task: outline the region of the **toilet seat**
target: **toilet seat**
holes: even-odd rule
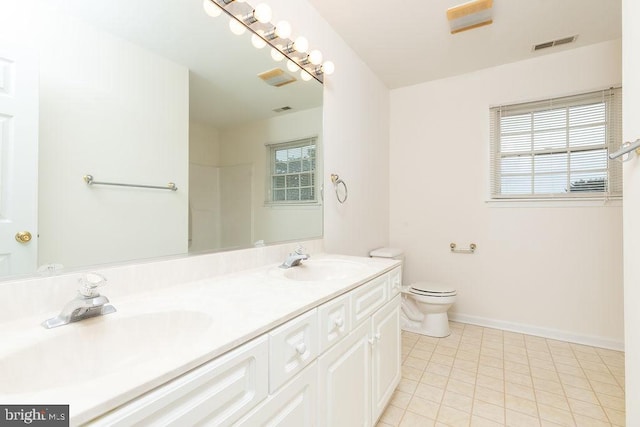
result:
[[[449,286],[438,283],[424,282],[419,282],[411,285],[409,289],[411,293],[418,295],[433,297],[450,297],[456,295],[456,290]]]

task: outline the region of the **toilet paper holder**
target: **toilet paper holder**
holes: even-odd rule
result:
[[[474,243],[470,243],[469,248],[461,249],[457,249],[457,244],[453,242],[449,244],[451,252],[458,253],[466,253],[473,254],[478,246]]]

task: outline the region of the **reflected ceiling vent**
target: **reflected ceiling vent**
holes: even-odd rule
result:
[[[555,40],[534,45],[532,50],[535,51],[562,45],[571,43],[575,42],[578,36],[579,35],[574,35],[572,36],[563,38]]]
[[[274,69],[258,74],[258,77],[264,81],[268,84],[275,87],[280,87],[290,83],[294,83],[297,79],[292,75],[279,68],[274,68]]]
[[[277,108],[273,110],[274,112],[279,113],[290,110],[293,108],[289,106],[285,106],[283,107]]]

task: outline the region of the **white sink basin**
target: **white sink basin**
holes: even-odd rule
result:
[[[197,341],[202,332],[211,327],[213,323],[212,318],[203,312],[183,310],[166,311],[119,317],[117,313],[85,320],[64,326],[52,332],[50,337],[0,358],[0,395],[16,394],[59,387],[70,384],[78,384],[108,375],[130,371],[147,362],[170,357],[182,348]]]
[[[302,262],[300,265],[286,269],[278,268],[273,270],[275,274],[290,280],[301,281],[325,281],[345,279],[351,277],[364,273],[366,270],[366,265],[356,262],[334,259],[310,259]]]

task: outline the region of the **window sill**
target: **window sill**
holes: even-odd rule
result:
[[[486,200],[485,203],[492,208],[552,208],[556,207],[565,208],[600,207],[623,207],[623,202],[622,198],[602,199],[576,198],[551,198],[547,199],[494,199]]]

